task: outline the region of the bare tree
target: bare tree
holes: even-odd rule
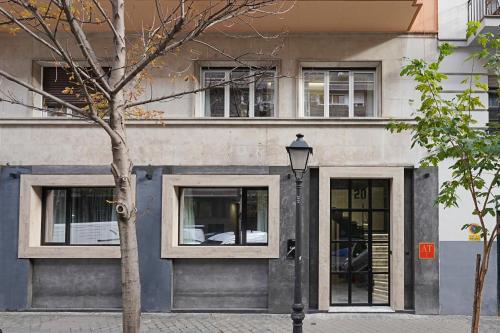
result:
[[[280,3],[276,0],[214,0],[210,1],[166,0],[153,0],[155,11],[139,32],[128,32],[126,27],[127,15],[125,11],[126,0],[88,0],[84,1],[62,0],[13,0],[0,2],[0,28],[6,28],[13,34],[19,33],[37,42],[46,49],[54,60],[71,78],[72,85],[65,88],[64,93],[73,95],[83,103],[72,103],[20,79],[0,68],[0,76],[58,105],[58,110],[32,105],[16,97],[11,91],[2,91],[0,101],[36,108],[44,112],[69,113],[73,116],[93,122],[102,128],[110,137],[112,159],[111,170],[115,180],[115,204],[119,226],[122,276],[123,332],[138,332],[140,328],[141,301],[136,230],[136,206],[131,190],[132,163],[126,129],[126,119],[135,112],[142,116],[147,116],[140,108],[149,103],[167,101],[214,87],[213,86],[194,88],[158,96],[144,93],[145,79],[149,70],[165,57],[180,54],[179,50],[197,45],[215,52],[242,67],[248,67],[245,55],[232,55],[213,43],[206,41],[202,38],[207,31],[224,32],[223,27],[235,24],[246,25],[251,34],[264,38],[276,38],[277,35],[265,36],[257,31],[252,24],[256,19],[285,12],[294,3]],[[112,51],[108,60],[100,57],[89,37],[89,31],[104,32],[111,36],[107,49]],[[267,69],[258,67],[250,74],[237,80],[247,80]],[[276,46],[271,53],[276,53],[280,45],[277,38]],[[229,84],[226,80],[215,85]],[[76,44],[78,52],[73,51]]]

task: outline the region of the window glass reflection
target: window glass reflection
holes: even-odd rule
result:
[[[304,72],[304,82],[305,86],[304,97],[304,108],[306,116],[317,117],[324,117],[324,102],[325,104],[324,95],[324,73],[310,72]]]
[[[181,192],[180,209],[180,244],[185,245],[234,245],[257,244],[267,244],[268,216],[268,189],[238,188],[182,188]]]
[[[349,71],[331,71],[329,77],[329,117],[349,117]]]
[[[354,117],[371,117],[375,116],[374,107],[375,104],[374,99],[374,73],[354,73]]]

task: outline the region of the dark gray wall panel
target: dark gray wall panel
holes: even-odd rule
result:
[[[226,310],[243,309],[266,309],[268,296],[268,260],[236,259],[174,259],[173,294],[173,309],[182,309],[211,310],[222,309]]]
[[[111,170],[110,165],[106,165],[102,166],[32,166],[32,173],[35,174],[82,174],[86,175],[91,174],[111,174]]]
[[[32,308],[61,309],[84,309],[117,308],[121,307],[121,282],[120,261],[116,259],[37,259],[32,261],[33,265],[32,280]]]
[[[19,173],[29,173],[30,169],[26,168],[0,167],[0,310],[19,310],[26,309],[28,306],[30,271],[30,265],[29,260],[23,259],[18,259],[18,232],[19,210]]]
[[[319,253],[319,168],[310,169],[309,206],[310,204],[309,215],[309,293],[309,305],[310,309],[318,309],[318,275],[319,265],[318,261]]]
[[[286,259],[287,243],[287,239],[295,239],[295,202],[296,198],[295,179],[289,167],[270,167],[270,174],[280,174],[280,255],[279,259],[273,259],[269,260],[269,312],[274,313],[286,313],[290,312],[293,301],[294,275],[294,260]],[[303,216],[302,251],[303,263],[302,278],[303,302],[306,309],[308,308],[309,290],[309,204],[309,172],[304,176],[303,191]]]
[[[258,174],[269,174],[269,167],[263,166],[172,166],[171,169],[173,174],[233,174],[240,175],[247,174],[251,175]]]
[[[405,169],[404,178],[404,219],[405,223],[404,234],[404,249],[405,253],[404,262],[404,275],[405,285],[404,289],[405,293],[404,296],[405,310],[409,311],[414,310],[414,274],[415,258],[414,241],[413,208],[413,169]]]
[[[439,256],[440,254],[440,274],[441,278],[440,291],[440,300],[441,314],[466,314],[470,315],[472,311],[475,271],[476,253],[482,253],[482,242],[470,241],[442,241],[440,244]],[[497,315],[497,263],[496,244],[494,244],[494,248],[491,253],[488,273],[483,293],[483,299],[481,311],[481,315]]]
[[[439,189],[438,170],[437,168],[414,169],[414,177],[413,181],[414,187],[414,250],[418,255],[418,244],[422,242],[434,242],[436,254],[439,253],[439,207],[435,204]],[[439,281],[440,277],[439,264],[439,259],[429,260],[420,260],[417,255],[415,260],[414,277],[414,300],[415,312],[418,314],[439,314]]]
[[[162,259],[160,255],[161,249],[161,225],[162,203],[162,167],[148,170],[152,176],[152,180],[146,179],[147,169],[141,168],[136,168],[136,200],[138,212],[137,213],[137,231],[139,250],[139,261],[141,282],[142,310],[148,312],[152,311],[154,312],[158,311],[162,312],[169,311],[171,307],[171,270],[172,264],[171,260]]]

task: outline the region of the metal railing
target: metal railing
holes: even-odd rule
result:
[[[500,16],[500,0],[468,0],[468,21],[480,21],[486,16]]]

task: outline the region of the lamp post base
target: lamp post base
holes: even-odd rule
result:
[[[293,322],[293,333],[302,333],[303,321],[305,317],[303,304],[298,303],[300,304],[293,304],[291,318]]]

